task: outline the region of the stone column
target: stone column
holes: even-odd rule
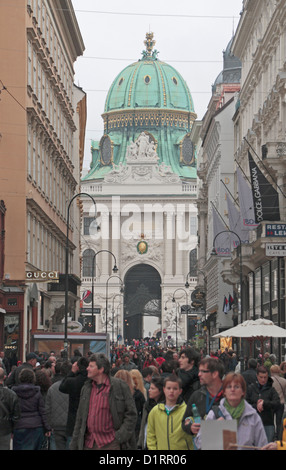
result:
[[[102,242],[101,249],[104,250],[109,250],[109,213],[107,212],[102,212],[101,215],[101,222],[102,238]],[[111,255],[108,253],[101,253],[96,257],[100,257],[100,260],[96,260],[101,267],[101,271],[102,281],[105,282],[109,276],[110,272],[109,267],[111,263],[111,258],[110,260]]]
[[[176,277],[177,277],[176,281],[181,283],[182,281],[183,270],[184,262],[183,264],[184,249],[183,251],[184,244],[184,240],[182,240],[182,235],[184,232],[183,221],[184,223],[184,213],[181,211],[176,214]]]
[[[175,234],[174,225],[174,214],[169,212],[164,212],[164,242],[165,274],[165,278],[169,278],[169,279],[173,277],[173,247]]]

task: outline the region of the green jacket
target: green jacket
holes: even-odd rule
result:
[[[148,417],[147,436],[147,446],[148,450],[193,450],[193,438],[182,430],[182,421],[186,408],[186,403],[182,401],[176,404],[172,411],[167,415],[165,408],[165,403],[160,403],[151,410]]]
[[[110,389],[109,400],[110,410],[112,415],[116,439],[120,444],[123,449],[136,449],[135,431],[135,427],[137,420],[137,413],[134,401],[129,388],[127,384],[120,379],[110,377],[110,381],[111,385]],[[71,450],[83,450],[84,446],[89,407],[90,396],[92,388],[92,381],[88,379],[85,383],[82,389],[76,419],[74,430],[70,447]]]

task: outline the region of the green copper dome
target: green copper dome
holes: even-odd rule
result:
[[[126,151],[131,142],[135,142],[139,135],[143,132],[147,133],[155,144],[160,163],[164,163],[172,168],[173,172],[184,178],[196,179],[196,151],[192,144],[190,135],[193,123],[196,118],[193,101],[188,86],[178,71],[170,65],[158,59],[158,51],[154,50],[155,42],[153,38],[153,33],[147,33],[145,43],[146,47],[141,59],[125,68],[117,75],[108,92],[106,99],[104,112],[102,116],[104,121],[104,134],[100,142],[92,142],[92,157],[91,170],[84,179],[101,179],[112,169],[113,165],[126,164]]]
[[[150,56],[144,56],[141,60],[126,67],[115,79],[108,93],[105,105],[105,114],[116,110],[146,108],[150,108],[177,109],[190,112],[194,112],[194,107],[191,95],[188,86],[179,73],[171,66],[159,60],[154,55]]]

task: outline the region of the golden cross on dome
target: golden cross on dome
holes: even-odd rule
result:
[[[150,56],[154,47],[156,43],[156,42],[154,39],[153,41],[154,33],[150,32],[148,33],[146,33],[146,40],[144,42],[147,51],[147,55]]]

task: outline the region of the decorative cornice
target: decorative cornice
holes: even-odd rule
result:
[[[104,126],[105,130],[116,129],[134,125],[140,127],[143,125],[156,127],[159,126],[175,127],[190,130],[197,116],[195,113],[187,111],[167,109],[149,110],[151,109],[142,109],[138,110],[134,109],[108,112],[103,114]]]

